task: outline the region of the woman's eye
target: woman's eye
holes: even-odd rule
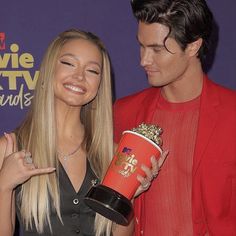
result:
[[[75,66],[71,63],[66,61],[60,61],[62,64],[74,67]]]
[[[87,71],[96,75],[99,75],[101,73],[99,71],[91,69],[88,69]]]

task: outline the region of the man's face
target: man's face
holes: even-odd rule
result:
[[[139,22],[138,29],[138,33],[137,37],[140,44],[141,66],[145,69],[150,85],[155,86],[162,86],[171,85],[182,78],[185,74],[188,69],[189,63],[190,58],[188,54],[180,48],[175,39],[169,37],[165,42],[165,47],[164,44],[164,38],[168,35],[169,31],[168,27],[164,25],[158,23],[146,24],[142,22]]]

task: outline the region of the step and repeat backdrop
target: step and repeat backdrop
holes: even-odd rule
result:
[[[145,75],[139,64],[139,47],[136,38],[137,23],[132,14],[129,0],[72,0],[62,1],[58,0],[42,1],[33,1],[27,0],[15,1],[4,1],[1,3],[0,26],[0,136],[5,132],[9,132],[15,129],[23,119],[32,101],[35,86],[39,73],[39,67],[42,56],[49,42],[59,33],[70,28],[77,28],[93,32],[99,36],[105,44],[109,52],[112,64],[114,81],[114,92],[115,98],[119,98],[139,90],[148,86]],[[229,88],[236,89],[236,31],[234,27],[236,20],[236,2],[233,0],[227,0],[223,2],[219,0],[209,0],[207,1],[215,16],[214,43],[214,47],[215,51],[210,54],[207,66],[208,73],[213,80]]]

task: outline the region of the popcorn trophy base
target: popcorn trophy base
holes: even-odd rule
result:
[[[124,225],[124,226],[128,225],[133,216],[133,209],[131,201],[127,198],[113,189],[101,184],[95,186],[93,186],[87,194],[84,200],[87,205],[92,209],[110,220],[116,222],[117,224]]]

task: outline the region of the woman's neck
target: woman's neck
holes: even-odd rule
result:
[[[57,133],[58,139],[65,139],[80,138],[84,136],[84,127],[82,123],[81,122],[80,115],[80,111],[81,111],[80,107],[64,107],[62,108],[58,108],[56,109]]]

